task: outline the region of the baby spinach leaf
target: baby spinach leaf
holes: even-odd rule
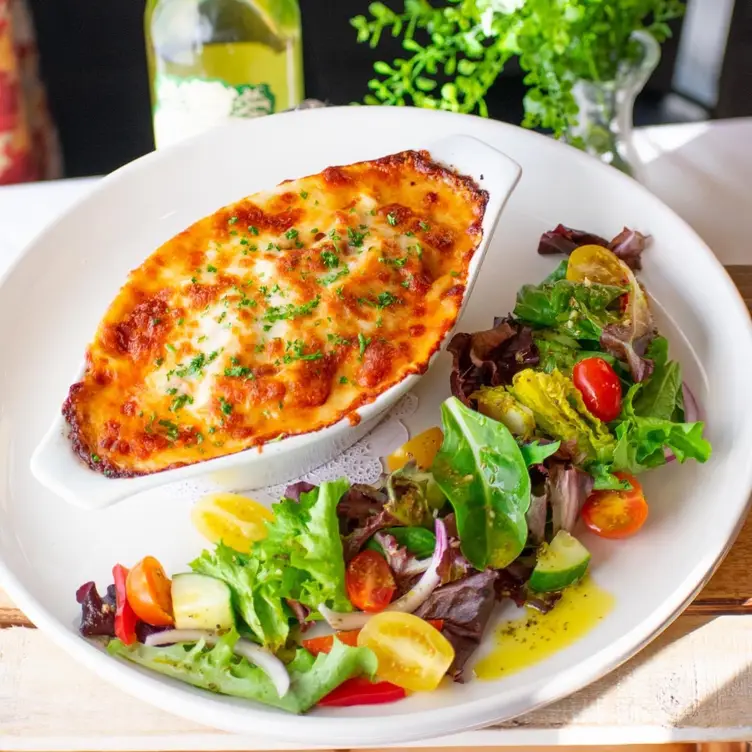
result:
[[[489,567],[503,568],[516,559],[524,547],[527,539],[526,513],[530,503],[530,479],[524,458],[513,436],[503,424],[467,408],[457,398],[450,398],[441,405],[444,442],[435,459],[432,471],[437,482],[454,509],[463,554],[479,571]]]

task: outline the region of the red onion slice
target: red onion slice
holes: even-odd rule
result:
[[[406,613],[413,613],[426,600],[441,581],[438,569],[448,545],[448,538],[445,526],[442,520],[435,520],[436,544],[429,566],[415,586],[406,594],[386,607],[384,611],[394,611]],[[337,612],[322,604],[317,608],[332,629],[341,630],[352,630],[361,629],[374,614],[362,612],[347,613]]]
[[[245,639],[241,638],[236,642],[233,650],[236,655],[243,657],[263,671],[269,678],[273,684],[280,698],[286,695],[290,686],[290,678],[284,663],[269,651]],[[146,638],[145,644],[151,647],[203,641],[210,646],[216,645],[221,637],[215,632],[205,630],[175,629],[161,632],[150,635]]]
[[[682,382],[682,386],[684,406],[684,414],[685,422],[692,423],[700,420],[700,412],[698,404],[692,392],[686,382]]]

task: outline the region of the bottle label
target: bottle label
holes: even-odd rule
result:
[[[155,82],[156,104],[154,110],[154,129],[156,146],[159,148],[200,133],[234,118],[251,118],[274,113],[275,97],[267,84],[244,84],[235,86],[218,79],[206,79],[195,77],[183,78],[159,73]]]

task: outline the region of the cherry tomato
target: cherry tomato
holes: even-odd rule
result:
[[[600,284],[621,285],[627,284],[629,278],[625,271],[623,262],[611,251],[604,247],[596,245],[584,245],[576,249],[570,254],[567,267],[566,278],[574,282],[583,282],[587,280],[591,282]]]
[[[136,634],[135,629],[138,619],[127,599],[126,588],[126,582],[128,574],[128,569],[117,563],[112,571],[116,594],[115,636],[127,645],[133,644],[136,640]]]
[[[378,677],[411,691],[431,691],[437,688],[456,656],[453,647],[439,631],[422,619],[414,615],[400,612],[385,611],[372,617],[361,630],[358,639],[358,645],[368,647],[374,651],[378,660]]]
[[[171,595],[171,582],[167,577],[161,565],[155,557],[147,556],[135,565],[127,575],[126,586],[127,599],[139,619],[153,626],[170,626],[174,624]]]
[[[321,653],[329,653],[333,646],[335,635],[331,634],[303,640],[301,645],[315,656]],[[350,630],[352,631],[337,632],[335,637],[346,645],[354,647],[357,646],[357,639],[360,630]]]
[[[319,701],[318,705],[324,707],[348,707],[358,705],[365,705],[382,704],[396,701],[404,698],[406,694],[404,689],[388,682],[374,682],[362,677],[355,677],[346,681]]]
[[[348,596],[353,605],[365,612],[377,612],[383,610],[392,600],[396,587],[392,573],[384,557],[368,548],[360,553],[349,563],[346,574],[346,588]]]
[[[217,543],[221,540],[227,546],[243,553],[248,553],[253,543],[266,537],[268,532],[266,523],[274,520],[273,513],[266,507],[250,498],[231,493],[216,493],[204,497],[195,504],[191,512],[191,519],[197,530],[212,543]]]
[[[604,490],[591,493],[581,511],[582,520],[590,530],[601,537],[613,539],[626,538],[636,533],[644,524],[648,515],[648,507],[640,484],[634,477],[626,473],[618,472],[614,474],[621,479],[629,481],[633,488],[624,491]]]
[[[330,634],[308,639],[302,641],[302,646],[315,656],[321,653],[328,653],[332,650],[335,634]],[[360,630],[350,630],[352,631],[337,632],[335,637],[346,645],[354,647],[357,646],[357,641]],[[440,619],[434,620],[426,620],[426,622],[441,632],[444,624],[444,620]]]
[[[583,359],[575,364],[572,376],[575,387],[581,392],[585,406],[596,417],[605,422],[609,422],[616,419],[620,414],[622,393],[620,380],[615,372],[608,362],[601,358],[595,357]]]
[[[438,427],[432,427],[410,439],[386,458],[386,464],[389,472],[393,472],[404,467],[409,461],[415,461],[418,467],[425,470],[430,468],[438,451],[443,443],[443,431]]]

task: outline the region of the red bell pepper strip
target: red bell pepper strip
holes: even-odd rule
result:
[[[129,570],[118,563],[112,570],[116,593],[115,636],[127,645],[133,644],[136,640],[136,632],[137,616],[128,602],[126,595],[126,582]]]
[[[324,707],[346,707],[358,705],[369,705],[389,703],[405,698],[407,693],[403,688],[385,681],[377,682],[372,682],[362,677],[355,677],[346,681],[319,701],[318,705]]]

